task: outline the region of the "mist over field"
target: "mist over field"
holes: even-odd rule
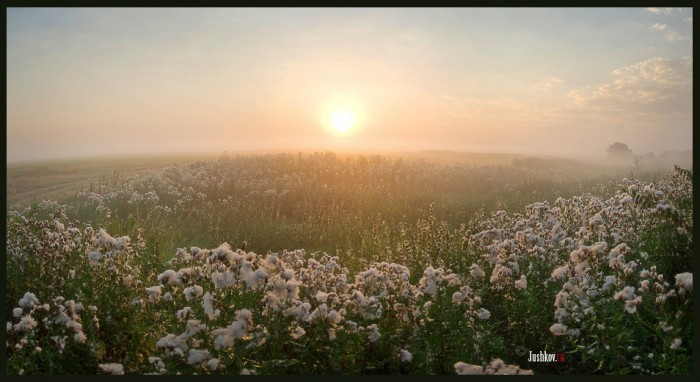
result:
[[[293,9],[209,8],[11,8],[7,10],[7,140],[5,286],[6,347],[0,369],[10,375],[191,375],[532,374],[689,375],[694,371],[692,72],[692,8],[439,8],[413,9],[315,8]]]

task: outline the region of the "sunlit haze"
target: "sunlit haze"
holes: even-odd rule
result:
[[[38,159],[110,154],[268,150],[443,150],[577,156],[603,155],[610,144],[621,141],[637,154],[692,149],[692,8],[478,9],[309,9],[184,9],[11,8],[7,12],[7,162]]]

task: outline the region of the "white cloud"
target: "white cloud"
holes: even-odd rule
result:
[[[680,34],[676,30],[665,24],[659,23],[655,23],[648,28],[662,32],[666,32],[666,39],[673,42],[678,41],[689,40],[689,37]]]
[[[544,91],[548,91],[552,89],[556,86],[564,83],[564,80],[557,77],[550,77],[545,80],[535,83],[530,86],[530,90],[542,92]]]
[[[617,69],[612,72],[615,77],[614,81],[597,86],[589,86],[569,92],[571,101],[570,106],[576,109],[593,109],[601,111],[626,111],[647,112],[680,110],[687,111],[692,105],[692,57],[685,57],[679,61],[667,58],[657,57]]]
[[[651,8],[646,8],[649,12],[657,14],[668,14],[672,13],[674,9],[670,7],[659,8],[655,7],[649,7]]]
[[[669,29],[669,26],[665,24],[657,23],[656,23],[649,27],[652,29],[660,31],[664,31]]]

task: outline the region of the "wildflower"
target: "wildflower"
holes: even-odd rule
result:
[[[567,334],[572,338],[576,338],[580,337],[581,333],[581,330],[577,328],[575,329],[568,329]]]
[[[155,286],[147,288],[146,289],[149,299],[150,302],[153,303],[157,302],[160,298],[162,285],[157,285],[159,286]]]
[[[558,308],[566,308],[568,305],[569,293],[563,290],[558,293],[557,293],[555,301],[554,306]]]
[[[219,367],[220,361],[218,358],[212,358],[207,362],[207,366],[210,370],[214,371],[215,370]]]
[[[80,331],[75,334],[74,335],[74,341],[80,343],[86,343],[84,342],[88,339],[87,338],[84,333],[85,332]]]
[[[27,307],[31,308],[39,304],[39,301],[33,293],[27,292],[26,292],[24,296],[19,300],[18,305],[23,308]]]
[[[667,333],[673,330],[673,326],[668,325],[665,321],[663,321],[659,323],[660,328],[666,333]]]
[[[195,335],[201,331],[206,329],[206,325],[202,324],[200,320],[192,319],[187,322],[186,332],[181,335],[183,338],[187,338],[191,337]]]
[[[101,371],[102,371],[109,374],[116,375],[122,375],[124,374],[124,370],[123,365],[122,365],[118,363],[109,363],[107,364],[100,364],[98,365]]]
[[[435,269],[430,265],[424,272],[423,277],[419,281],[419,287],[422,292],[427,294],[434,295],[437,291],[438,285],[441,280],[442,270],[441,268]]]
[[[341,312],[339,312],[335,310],[331,310],[328,314],[328,318],[331,322],[336,324],[340,323],[343,319],[342,313],[346,310],[342,309],[341,308]]]
[[[18,332],[27,332],[32,330],[33,329],[37,326],[37,323],[30,315],[26,315],[21,318],[20,322],[14,325],[14,330]]]
[[[181,322],[183,322],[186,320],[190,313],[192,309],[189,307],[185,307],[182,309],[177,311],[176,314],[176,315]]]
[[[568,266],[562,266],[557,268],[552,272],[551,277],[557,280],[562,279],[566,276],[568,270]]]
[[[328,296],[328,294],[324,292],[320,291],[318,291],[315,296],[316,300],[320,303],[326,303]]]
[[[670,349],[672,350],[676,350],[680,347],[682,343],[682,339],[680,338],[676,338],[671,342]]]
[[[693,285],[693,277],[692,273],[686,272],[675,275],[676,285],[680,286],[679,293],[683,295],[686,291],[691,293]]]
[[[520,279],[515,281],[515,286],[517,289],[524,290],[527,288],[527,282],[526,277],[525,275],[521,275]]]
[[[268,277],[268,273],[264,269],[259,269],[254,272],[248,273],[247,277],[242,277],[246,284],[249,289],[256,289],[263,284],[265,279]]]
[[[556,323],[551,326],[550,327],[550,331],[556,336],[566,335],[568,329],[566,325]]]
[[[188,363],[191,365],[196,365],[201,363],[209,359],[210,359],[211,356],[208,350],[190,349],[189,350]]]
[[[593,227],[600,225],[604,223],[603,219],[600,214],[601,213],[596,213],[593,217],[589,219],[589,225]]]
[[[470,267],[470,274],[475,278],[483,278],[485,277],[485,273],[478,265],[473,263]]]
[[[468,364],[460,361],[454,364],[455,372],[459,375],[479,375],[484,374],[484,370],[483,366]]]
[[[216,289],[222,289],[233,286],[236,282],[235,273],[228,271],[222,272],[215,271],[211,273],[211,280],[215,285]]]
[[[408,351],[402,348],[399,354],[399,355],[401,362],[411,362],[412,358],[412,354]]]
[[[302,328],[300,327],[296,327],[290,334],[294,339],[298,339],[306,334],[306,331]]]
[[[180,287],[184,286],[180,275],[172,269],[168,269],[162,273],[158,276],[158,280],[164,284],[168,284]]]
[[[478,318],[484,320],[490,319],[489,318],[491,317],[491,313],[487,310],[483,308],[481,308],[478,314]]]
[[[615,276],[609,275],[611,276],[605,276],[604,283],[601,289],[604,291],[606,291],[617,282],[617,280]]]
[[[374,342],[378,340],[381,336],[381,335],[378,328],[376,324],[372,324],[367,327],[367,328],[370,332],[368,336],[368,338],[370,342]]]
[[[184,289],[183,294],[184,294],[187,301],[190,301],[203,295],[203,289],[201,286],[195,285]]]
[[[13,316],[17,318],[21,316],[23,311],[22,308],[14,308],[13,311]]]
[[[621,291],[615,293],[614,298],[616,300],[630,300],[634,298],[634,294],[635,290],[633,287],[627,286]]]
[[[214,320],[219,315],[220,311],[218,310],[215,311],[213,307],[213,299],[210,293],[208,291],[204,296],[202,306],[203,304],[204,311],[207,315],[210,320]]]
[[[163,337],[156,342],[157,347],[167,348],[171,348],[175,349],[180,350],[180,354],[181,352],[189,350],[189,347],[185,341],[180,337],[176,336],[173,334],[168,334]]]
[[[163,374],[166,372],[166,368],[164,363],[162,362],[161,358],[153,356],[149,356],[148,361],[151,364],[153,364],[159,374]]]
[[[244,337],[247,333],[249,328],[253,327],[252,313],[247,309],[243,309],[238,311],[236,315],[236,321],[232,323],[231,327],[231,331],[234,336],[239,338]]]

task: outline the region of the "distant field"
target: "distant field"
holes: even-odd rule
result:
[[[117,173],[124,178],[141,171],[160,169],[172,165],[190,163],[199,160],[209,160],[217,158],[220,154],[198,154],[135,156],[131,157],[121,156],[27,162],[8,164],[7,169],[7,205],[19,204],[26,205],[34,201],[40,201],[46,199],[62,201],[71,196],[81,189],[89,189],[91,184],[96,188],[99,184],[100,180],[104,181]]]
[[[89,190],[91,186],[97,191],[101,182],[118,179],[125,179],[134,174],[142,171],[162,169],[171,165],[182,165],[201,160],[217,159],[223,153],[189,153],[187,154],[162,154],[127,156],[111,156],[88,158],[25,162],[8,164],[7,169],[7,205],[19,204],[28,205],[34,201],[49,200],[64,201],[81,190]],[[431,150],[424,151],[381,153],[384,158],[402,158],[407,161],[422,160],[439,164],[466,164],[481,166],[517,165],[545,170],[572,170],[585,175],[622,174],[633,166],[622,166],[612,167],[604,162],[584,162],[554,157],[536,157],[524,154],[490,153],[477,153]],[[643,161],[644,170],[662,170],[667,171],[673,168],[672,163]],[[692,153],[684,153],[684,158],[672,158],[686,167],[692,168]],[[363,155],[368,156],[380,155],[375,152],[353,152],[336,154],[341,158]],[[228,156],[273,154],[277,151],[256,151],[232,153]],[[313,151],[302,150],[303,154]]]
[[[220,157],[222,153],[203,153],[199,154],[163,154],[159,155],[119,156],[27,162],[7,164],[7,205],[15,204],[28,205],[33,201],[50,200],[64,201],[80,190],[89,190],[91,185],[95,188],[99,187],[100,181],[104,182],[118,174],[123,179],[142,171],[161,169],[171,165],[179,165],[191,163],[200,160],[211,160]],[[497,165],[510,164],[513,159],[526,158],[524,154],[489,154],[434,151],[404,152],[385,155],[387,157],[401,157],[407,160],[426,160],[438,163],[469,163],[477,165]],[[234,153],[230,155],[266,154],[266,151]],[[346,155],[357,155],[355,152],[350,154],[338,154],[342,157]],[[377,155],[370,152],[364,155]]]

